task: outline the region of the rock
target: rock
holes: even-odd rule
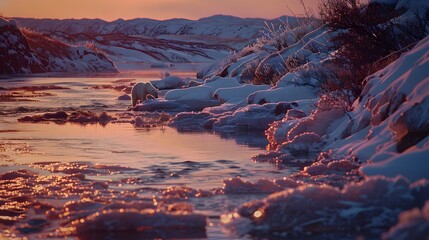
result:
[[[131,100],[131,98],[128,94],[124,94],[120,96],[116,99],[118,100],[129,101]]]

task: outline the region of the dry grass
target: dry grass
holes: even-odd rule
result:
[[[81,45],[86,47],[98,55],[106,56],[107,54],[106,52],[98,47],[97,46],[95,42],[93,41],[87,41],[81,44]]]
[[[69,48],[72,46],[61,41],[42,34],[31,29],[25,28],[20,28],[21,31],[27,39],[31,49],[35,51],[40,57],[47,59],[52,56],[55,57],[70,57],[70,52]]]

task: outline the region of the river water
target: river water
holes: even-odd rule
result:
[[[49,94],[41,96],[22,97],[0,102],[0,173],[18,169],[26,169],[39,175],[48,176],[57,175],[62,176],[73,173],[84,174],[86,180],[111,183],[108,188],[119,192],[127,191],[136,192],[142,197],[157,193],[170,187],[182,186],[210,191],[223,188],[222,180],[238,176],[245,180],[254,182],[263,178],[271,179],[284,177],[291,173],[287,170],[268,163],[252,162],[251,156],[265,152],[266,141],[262,133],[247,133],[231,136],[221,136],[210,132],[188,133],[180,133],[167,126],[159,126],[152,128],[136,128],[128,122],[110,123],[104,126],[97,124],[80,125],[69,123],[64,124],[46,123],[18,123],[17,118],[50,112],[76,110],[84,110],[114,114],[126,112],[130,102],[116,100],[123,93],[110,88],[102,88],[94,89],[94,86],[128,84],[139,81],[148,82],[156,77],[141,77],[121,80],[117,77],[105,77],[40,77],[5,79],[0,80],[0,87],[7,88],[54,85],[68,89],[36,91]],[[207,226],[207,237],[212,239],[229,238],[222,230],[217,220],[220,213],[233,209],[246,201],[252,200],[253,195],[243,195],[233,196],[216,195],[203,199],[182,199],[190,202],[200,212],[212,217]],[[50,228],[37,229],[30,234],[40,234],[56,231],[53,223]],[[19,231],[5,232],[5,236],[12,234],[27,236]],[[15,220],[15,226],[28,216]],[[47,196],[42,196],[48,203],[51,199]],[[11,92],[2,90],[0,94],[6,94]],[[151,189],[146,192],[140,189]]]

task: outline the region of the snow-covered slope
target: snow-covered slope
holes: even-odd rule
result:
[[[170,40],[149,38],[142,36],[130,36],[114,34],[98,35],[90,35],[78,38],[74,35],[61,34],[62,38],[67,39],[72,42],[93,42],[98,48],[103,50],[113,61],[118,63],[125,62],[135,62],[155,64],[160,65],[168,63],[182,63],[205,62],[210,62],[215,59],[223,57],[232,50],[229,46],[217,43],[208,44],[206,43],[184,40],[184,36],[179,40]]]
[[[403,175],[412,181],[424,178],[429,179],[429,163],[427,159],[429,152],[429,37],[426,37],[412,50],[384,69],[370,76],[363,92],[361,101],[356,103],[353,119],[347,122],[341,132],[342,140],[332,143],[328,148],[334,148],[339,153],[349,156],[354,156],[363,162],[373,162],[363,167],[363,172],[368,175],[383,175],[393,177],[397,175]]]
[[[111,22],[96,19],[92,20],[88,19],[77,20],[73,19],[62,20],[50,19],[35,19],[15,18],[19,26],[31,29],[57,37],[71,43],[92,42],[105,52],[115,63],[128,63],[133,62],[154,64],[158,65],[168,63],[209,62],[224,57],[234,50],[240,49],[254,41],[259,36],[267,20],[261,19],[245,19],[228,16],[219,15],[198,20],[175,19],[160,21],[148,19],[118,20]],[[296,24],[297,20],[287,16],[287,21],[291,24]],[[268,21],[277,27],[281,22],[277,19]],[[286,16],[281,19],[286,21]]]
[[[309,116],[298,120],[286,118],[272,126],[267,132],[271,145],[278,146],[277,150],[287,154],[293,154],[294,146],[300,144],[300,150],[320,149],[329,153],[332,158],[339,159],[357,160],[363,164],[362,171],[365,175],[381,175],[391,177],[399,175],[405,176],[411,181],[429,178],[427,155],[429,156],[429,75],[429,36],[419,42],[416,47],[385,68],[367,78],[367,82],[361,96],[354,104],[354,111],[345,115],[341,106],[328,99],[319,99],[319,108]],[[318,137],[318,141],[300,141],[299,134],[312,134]],[[329,108],[320,106],[326,104]],[[313,164],[319,168],[319,163]]]
[[[30,73],[42,72],[46,71],[46,69],[39,58],[31,49],[26,39],[13,21],[10,21],[0,18],[0,74]]]
[[[40,58],[44,60],[47,71],[52,72],[118,72],[115,66],[106,56],[106,55],[95,48],[91,49],[87,47],[94,47],[92,46],[73,46],[37,33],[27,30],[23,30],[23,32],[27,37],[30,46]]]
[[[161,21],[157,20],[141,18],[130,20],[124,20],[120,19],[112,22],[109,22],[98,19],[84,19],[80,20],[70,19],[63,20],[51,19],[31,19],[17,18],[15,19],[20,26],[38,30],[42,32],[53,32],[57,31],[72,34],[77,34],[81,33],[88,34],[112,34],[135,35],[141,35],[149,37],[155,37],[165,35],[189,35],[212,36],[216,36],[224,38],[231,38],[254,39],[259,35],[259,30],[263,29],[266,19],[242,18],[220,15],[200,19],[196,21],[184,19],[173,19]],[[294,21],[294,18],[289,18],[290,23]]]
[[[295,180],[297,184],[288,185],[284,191],[275,193],[261,200],[246,203],[232,213],[223,215],[220,220],[232,232],[239,235],[272,236],[276,237],[291,236],[295,238],[306,237],[327,239],[351,239],[358,235],[370,238],[397,239],[427,239],[428,227],[429,171],[429,71],[429,36],[417,43],[413,49],[385,68],[370,76],[360,99],[355,101],[355,110],[349,113],[351,119],[331,101],[321,98],[317,110],[307,117],[294,118],[289,110],[284,119],[273,124],[268,132],[269,139],[278,145],[277,152],[287,155],[302,154],[311,150],[322,151],[317,161],[299,173],[285,179]],[[272,153],[277,163],[283,159],[292,159]],[[282,180],[275,180],[270,184],[278,187]],[[360,179],[351,180],[355,174],[361,175]],[[310,184],[300,185],[302,181],[309,181]],[[346,184],[341,186],[342,179],[347,179]],[[354,171],[361,163],[360,172]],[[330,105],[329,110],[321,105]]]

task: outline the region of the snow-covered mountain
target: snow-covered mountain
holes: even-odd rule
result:
[[[62,32],[72,34],[112,34],[135,35],[142,35],[148,37],[156,37],[164,35],[185,35],[208,36],[215,36],[223,38],[239,38],[248,40],[253,39],[259,35],[259,31],[264,27],[267,20],[255,18],[240,18],[231,16],[219,15],[214,16],[197,20],[177,19],[173,19],[160,21],[151,19],[141,18],[130,20],[118,20],[110,22],[98,19],[67,19],[63,20],[51,19],[43,19],[15,18],[19,26],[34,29],[43,32]],[[277,23],[277,20],[268,20],[268,23]],[[288,21],[296,21],[295,18],[288,17]]]
[[[46,70],[40,59],[31,49],[26,38],[24,36],[13,21],[10,21],[0,18],[0,74],[30,73],[39,72],[45,72]]]
[[[130,20],[118,20],[109,22],[98,19],[83,19],[79,20],[71,19],[62,20],[52,19],[37,19],[15,18],[19,26],[31,29],[49,36],[54,36],[73,44],[84,42],[92,42],[101,49],[117,64],[133,62],[155,64],[159,65],[167,62],[174,63],[209,62],[224,57],[230,53],[251,43],[260,35],[266,24],[273,24],[274,28],[281,24],[280,19],[270,20],[251,18],[240,18],[229,16],[217,15],[197,20],[173,19],[161,21],[141,18]],[[281,20],[293,24],[297,24],[297,19],[290,17],[282,17]]]
[[[25,74],[47,72],[66,72],[70,73],[81,72],[118,72],[113,63],[101,52],[96,49],[91,49],[85,46],[76,46],[70,45],[55,39],[44,36],[26,29],[20,30],[13,20],[10,21],[0,18],[0,74]]]

